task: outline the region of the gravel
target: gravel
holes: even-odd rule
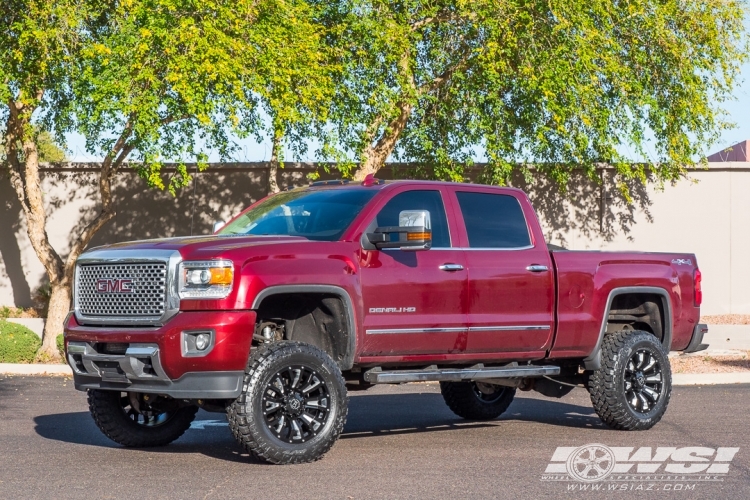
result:
[[[712,325],[750,325],[750,315],[732,314],[728,314],[724,315],[708,315],[700,317],[700,322]]]
[[[708,373],[725,373],[750,372],[750,358],[748,355],[750,351],[740,351],[735,354],[703,354],[670,356],[670,362],[673,373],[707,374]]]

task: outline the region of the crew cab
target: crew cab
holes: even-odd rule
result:
[[[75,388],[88,392],[90,411],[98,427],[122,446],[163,446],[185,433],[199,408],[227,413],[232,433],[249,452],[271,463],[298,463],[320,459],[343,431],[347,413],[347,391],[366,389],[374,384],[437,380],[449,409],[466,419],[495,419],[508,408],[517,390],[533,390],[557,398],[578,386],[586,386],[598,415],[613,429],[648,430],[664,416],[671,393],[670,350],[693,352],[707,347],[702,341],[707,326],[700,324],[701,276],[694,254],[573,251],[548,246],[529,198],[517,188],[423,181],[382,181],[369,176],[364,182],[327,181],[273,195],[254,204],[211,235],[128,242],[90,249],[77,262],[72,310],[65,327],[66,357],[74,373]]]

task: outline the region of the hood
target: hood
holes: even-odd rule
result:
[[[311,241],[302,237],[290,236],[228,235],[208,235],[206,236],[180,237],[144,240],[111,244],[90,249],[81,257],[85,257],[87,253],[94,253],[99,254],[111,251],[119,253],[123,251],[135,253],[140,250],[178,251],[184,260],[205,259],[221,256],[233,250],[258,246],[274,245],[306,242]]]

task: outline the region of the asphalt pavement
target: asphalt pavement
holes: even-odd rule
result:
[[[254,461],[234,442],[223,414],[200,412],[194,426],[181,438],[167,447],[145,450],[126,449],[109,441],[95,426],[88,413],[85,394],[73,390],[71,379],[60,377],[0,377],[0,499],[37,498],[183,498],[312,499],[499,498],[503,499],[578,498],[675,498],[750,499],[750,433],[746,432],[750,405],[750,386],[676,387],[666,416],[654,429],[642,432],[612,431],[603,425],[592,409],[587,393],[579,388],[558,401],[532,393],[518,393],[507,414],[492,422],[467,422],[453,415],[444,404],[437,383],[384,386],[350,394],[350,414],[344,433],[331,452],[319,462],[295,466],[274,466]],[[659,468],[659,474],[630,476],[612,474],[600,481],[584,482],[544,472],[560,469],[573,448],[593,443],[615,450],[617,466],[628,467],[622,461],[646,463],[636,467]],[[740,448],[731,459],[729,449],[717,471],[728,470],[726,474],[674,474],[674,470],[693,470],[717,463],[710,453],[719,448]],[[670,457],[668,448],[683,449]]]

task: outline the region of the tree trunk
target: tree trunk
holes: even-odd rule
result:
[[[409,102],[403,102],[398,105],[399,111],[399,115],[389,123],[380,138],[374,146],[368,146],[364,152],[362,162],[360,166],[354,174],[354,180],[359,181],[363,181],[368,174],[375,174],[379,169],[383,167],[387,159],[393,152],[400,136],[406,126],[414,105]]]
[[[70,283],[53,284],[49,305],[47,319],[44,330],[42,347],[37,355],[37,360],[42,361],[61,361],[56,342],[57,336],[63,333],[64,321],[70,309],[71,301],[71,290]]]
[[[98,230],[115,216],[111,185],[118,168],[133,148],[126,143],[132,131],[130,120],[102,164],[99,182],[102,210],[84,229],[72,246],[65,263],[50,243],[46,229],[47,218],[43,200],[37,148],[31,125],[31,118],[34,108],[19,101],[9,101],[9,111],[5,134],[6,155],[11,183],[23,208],[29,238],[37,256],[44,266],[52,289],[47,320],[43,334],[42,347],[36,356],[38,360],[48,362],[62,360],[56,345],[57,336],[63,332],[63,322],[70,309],[71,291],[75,262]],[[43,92],[39,90],[36,101],[41,101]],[[21,144],[22,155],[17,147]]]
[[[269,169],[268,188],[268,195],[274,194],[280,191],[277,178],[279,165],[279,151],[281,144],[282,135],[276,131],[274,135]]]

